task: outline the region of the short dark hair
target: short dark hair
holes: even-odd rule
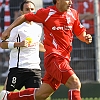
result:
[[[53,0],[53,3],[56,4],[56,0]]]
[[[35,4],[30,0],[24,0],[20,5],[20,10],[23,11],[23,8],[24,4],[28,3],[32,3],[35,7]]]

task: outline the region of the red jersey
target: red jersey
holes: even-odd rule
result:
[[[49,55],[55,53],[53,54],[59,55],[65,58],[70,59],[70,54],[72,47],[73,33],[73,31],[76,36],[80,35],[83,31],[86,31],[84,27],[81,24],[79,20],[79,16],[76,10],[75,10],[71,8],[70,7],[70,11],[66,12],[59,12],[56,7],[57,6],[51,6],[45,9],[46,8],[43,8],[38,10],[36,14],[30,13],[25,15],[26,20],[41,23],[43,24],[44,32],[44,46],[46,50],[45,55],[46,56],[44,57],[49,56]]]

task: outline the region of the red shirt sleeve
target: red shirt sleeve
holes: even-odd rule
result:
[[[36,14],[31,13],[25,14],[25,19],[29,21],[33,21],[39,23],[44,23],[46,18],[48,15],[49,9],[46,9],[43,8],[39,9],[36,13]],[[46,10],[46,11],[45,12],[45,10]]]
[[[29,21],[33,21],[33,18],[34,14],[32,13],[27,13],[29,14],[25,14],[25,19]]]
[[[76,18],[77,18],[74,23],[73,27],[73,31],[76,36],[79,36],[82,32],[86,31],[86,29],[80,22],[79,18],[79,14],[77,12],[76,14]]]

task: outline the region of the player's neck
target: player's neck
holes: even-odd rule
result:
[[[65,12],[70,10],[70,7],[65,9],[65,8],[62,7],[58,4],[56,4],[56,8],[57,8],[59,12]]]

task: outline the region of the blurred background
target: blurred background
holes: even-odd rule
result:
[[[80,42],[74,35],[73,50],[71,54],[71,61],[70,63],[72,68],[73,68],[77,75],[80,79],[83,85],[82,90],[83,96],[86,97],[90,96],[95,97],[100,97],[100,83],[100,43],[100,4],[100,0],[72,0],[73,2],[72,7],[78,11],[79,13],[79,17],[82,24],[86,27],[87,31],[87,33],[91,34],[93,37],[93,41],[92,43],[88,45],[82,42]],[[2,33],[20,14],[19,11],[19,6],[22,1],[25,1],[23,0],[0,0],[0,37]],[[9,58],[9,54],[10,50],[6,49],[5,50],[0,48],[0,85],[3,85],[8,74],[9,69],[8,71],[9,61],[8,63]],[[42,7],[46,7],[52,5],[52,0],[32,0],[35,4],[36,5],[36,9],[38,9]],[[40,63],[42,70],[42,77],[44,73],[44,68],[43,63],[44,61],[43,56],[44,54],[40,52],[41,64]],[[52,97],[56,98],[57,97],[59,98],[60,96],[55,94],[58,93],[62,88],[64,92],[64,89],[62,85],[61,87]],[[66,97],[63,92],[62,94],[63,98]],[[43,36],[42,35],[41,40],[43,40]],[[94,91],[96,90],[97,92]]]

